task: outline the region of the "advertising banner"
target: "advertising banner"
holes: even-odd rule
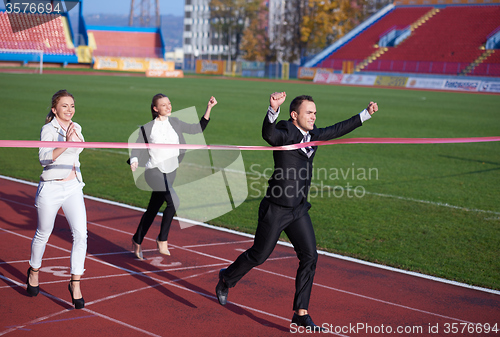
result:
[[[408,77],[396,76],[377,76],[377,77],[374,83],[375,86],[381,86],[400,87],[405,87],[408,80]]]
[[[328,75],[327,83],[332,84],[340,84],[342,81],[344,75],[342,74],[338,74],[332,73]]]
[[[317,72],[316,73],[313,80],[314,83],[319,83],[326,84],[328,80],[329,75],[330,75],[329,73]]]
[[[445,81],[444,79],[422,78],[424,77],[410,77],[407,82],[406,86],[407,88],[426,89],[442,89],[444,85]]]
[[[149,77],[156,77],[175,78],[183,78],[184,76],[183,71],[181,70],[171,70],[173,71],[167,70],[156,70],[150,69],[146,71],[146,76]]]
[[[120,69],[118,70],[126,71],[145,72],[148,68],[148,63],[145,59],[137,58],[120,58]]]
[[[225,61],[211,60],[197,60],[196,63],[196,73],[198,74],[202,74],[223,75],[224,73],[224,67]]]
[[[93,67],[94,69],[105,70],[120,70],[120,58],[116,57],[95,57],[94,59],[94,63]]]
[[[242,76],[245,77],[258,77],[263,78],[265,75],[265,66],[266,66],[265,62],[242,62],[241,67],[242,65]]]
[[[341,81],[342,84],[356,85],[360,85],[373,86],[377,76],[373,75],[344,75]]]
[[[301,67],[299,69],[298,75],[298,79],[307,79],[314,80],[317,74],[328,74],[333,73],[333,69],[325,68],[302,67]]]
[[[339,74],[324,72],[317,72],[314,78],[313,82],[317,83],[330,84],[340,84],[342,81],[344,75],[343,74]]]
[[[173,61],[165,61],[162,59],[145,59],[147,60],[149,64],[148,69],[151,70],[174,71],[175,69],[175,62]]]
[[[94,57],[94,69],[105,70],[125,71],[129,71],[144,72],[150,69],[154,70],[175,71],[175,62],[169,62],[162,60],[164,59],[142,58],[113,57],[99,57]]]
[[[495,92],[500,93],[500,82],[484,81],[483,81],[480,86],[479,91],[486,92]]]
[[[478,91],[481,81],[477,80],[446,80],[443,89],[448,90],[469,91]]]
[[[304,67],[299,67],[298,75],[298,79],[313,79],[314,82],[316,82],[316,69],[318,68]]]

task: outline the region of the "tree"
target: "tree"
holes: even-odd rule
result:
[[[325,48],[327,44],[331,43],[334,33],[334,28],[337,24],[337,19],[336,12],[338,8],[338,2],[334,0],[309,0],[307,5],[305,8],[300,28],[301,36],[301,40],[305,45],[309,52],[315,53]]]
[[[377,11],[390,4],[393,3],[393,0],[366,0],[364,5],[363,8],[364,16],[367,17],[376,13]]]
[[[267,21],[268,12],[267,7],[263,5],[262,1],[258,0],[251,0],[247,2],[246,11],[247,15],[245,27],[241,44],[241,49],[244,54],[243,54],[242,58],[248,61],[252,61],[265,62],[270,57],[270,46],[269,39],[265,25]]]
[[[369,16],[370,14],[366,9],[367,0],[339,0],[339,9],[336,14],[337,27],[336,28],[336,40],[342,37],[357,26]]]
[[[305,48],[309,54],[314,54],[320,51],[336,40],[342,37],[358,25],[365,17],[363,10],[366,0],[309,0],[305,8],[301,25],[301,41],[305,44]]]
[[[210,6],[212,27],[222,37],[221,41],[231,49],[233,61],[243,50],[243,59],[257,61],[271,60],[296,62],[305,56],[317,53],[338,39],[342,37],[358,25],[367,17],[391,0],[285,0],[273,3],[280,6],[279,13],[272,21],[273,26],[268,28],[273,33],[269,36],[262,22],[267,22],[267,11],[263,8],[261,0],[210,0]]]

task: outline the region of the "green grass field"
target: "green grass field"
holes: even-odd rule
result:
[[[492,289],[500,289],[500,142],[483,143],[424,145],[333,145],[320,147],[315,160],[315,179],[310,200],[313,206],[310,212],[316,231],[318,247],[331,252]],[[151,119],[149,107],[152,96],[160,91],[171,98],[174,111],[195,106],[199,116],[203,115],[208,98],[213,94],[220,103],[212,110],[212,119],[205,133],[207,144],[266,145],[261,136],[261,126],[268,104],[269,94],[275,91],[286,91],[288,96],[281,118],[287,118],[288,105],[293,97],[302,94],[311,94],[317,103],[317,127],[323,127],[350,117],[364,109],[370,100],[378,102],[380,110],[364,126],[345,137],[476,137],[500,135],[500,95],[492,95],[331,86],[308,83],[291,83],[248,81],[205,77],[201,78],[165,79],[110,76],[11,74],[0,74],[0,127],[2,139],[37,140],[50,104],[51,94],[60,89],[68,89],[76,97],[76,113],[74,120],[82,125],[86,141],[107,142],[125,142],[138,125],[144,124]],[[97,150],[87,149],[81,155],[86,194],[146,208],[149,194],[136,188],[126,162],[127,150]],[[256,226],[258,205],[266,186],[266,179],[254,173],[269,173],[273,165],[271,151],[244,151],[243,156],[248,177],[249,195],[244,204],[222,217],[212,220],[213,224],[252,233]],[[0,174],[36,182],[41,172],[36,149],[20,149],[0,148]],[[357,195],[336,187],[356,187]]]

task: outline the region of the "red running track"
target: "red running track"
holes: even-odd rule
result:
[[[146,261],[139,261],[131,252],[131,238],[143,211],[92,199],[86,199],[89,232],[86,271],[81,283],[86,304],[84,310],[73,310],[67,286],[69,278],[69,252],[71,248],[71,233],[62,212],[57,218],[55,228],[46,250],[40,278],[40,294],[32,299],[26,293],[25,284],[31,241],[36,225],[36,213],[33,205],[36,185],[0,178],[0,336],[56,336],[60,334],[78,336],[284,336],[301,332],[290,326],[294,288],[294,277],[298,262],[291,247],[278,245],[269,260],[246,275],[229,293],[229,303],[224,307],[219,305],[214,295],[219,269],[226,266],[251,245],[251,237],[200,225],[182,229],[178,222],[173,223],[169,239],[170,257],[158,254],[154,238],[158,235],[158,218],[143,244]],[[500,332],[481,333],[473,323],[500,325],[500,293],[451,284],[320,253],[309,311],[316,324],[326,326],[331,334],[343,336],[500,336]]]

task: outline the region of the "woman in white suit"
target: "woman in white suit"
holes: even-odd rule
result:
[[[84,186],[80,169],[79,155],[84,148],[42,147],[39,151],[39,161],[43,168],[35,200],[38,218],[36,232],[32,241],[30,265],[27,274],[27,291],[30,296],[36,296],[39,292],[39,273],[45,248],[53,229],[58,210],[62,207],[73,236],[73,243],[70,260],[71,268],[71,277],[68,288],[76,309],[84,308],[84,301],[80,287],[80,279],[84,272],[84,265],[87,246],[87,224],[86,211],[82,190]],[[60,90],[53,95],[51,109],[41,130],[41,141],[51,141],[84,142],[81,126],[72,121],[75,111],[75,103],[73,95],[65,90]]]

